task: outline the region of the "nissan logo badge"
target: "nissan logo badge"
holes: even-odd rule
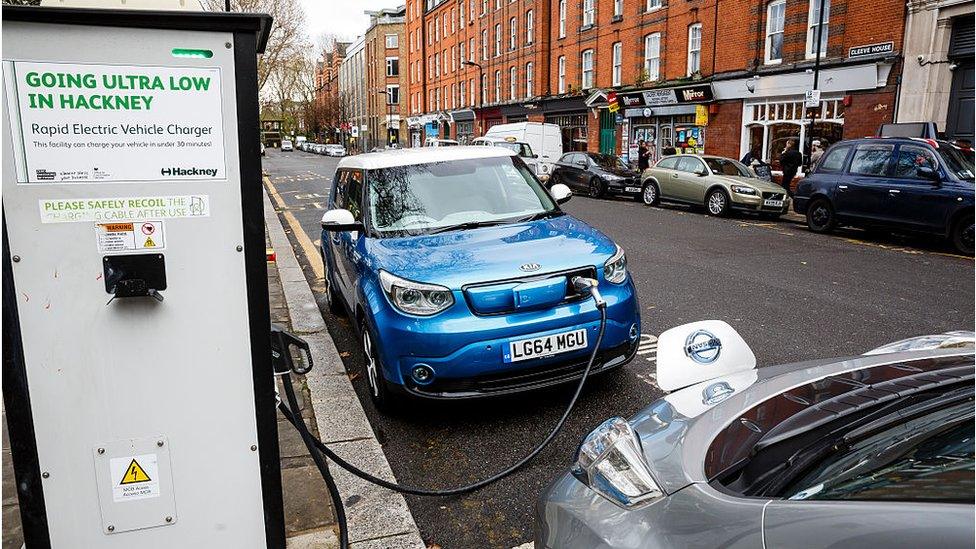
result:
[[[694,361],[700,364],[709,364],[715,361],[719,357],[722,345],[720,340],[708,331],[702,330],[697,330],[688,336],[685,343],[685,354]]]
[[[537,263],[526,263],[519,267],[521,271],[526,272],[533,272],[539,270],[541,267],[541,265]]]

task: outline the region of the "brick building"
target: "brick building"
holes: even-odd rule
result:
[[[755,147],[774,164],[788,139],[807,144],[812,136],[832,141],[874,133],[880,123],[893,120],[905,22],[904,4],[893,0],[832,0],[824,0],[824,20],[819,65],[816,53],[821,0],[410,0],[406,6],[412,137],[436,134],[442,137],[477,135],[495,123],[525,120],[556,123],[562,127],[564,148],[630,154],[640,138],[651,142],[657,155],[665,146],[737,157]],[[804,108],[804,93],[812,88],[816,71],[821,97],[818,109]],[[463,42],[465,55],[483,67],[456,65]],[[621,108],[614,114],[606,99],[615,94]],[[528,12],[532,12],[532,44],[526,39]],[[529,94],[522,89],[528,79],[533,84]]]
[[[405,70],[407,51],[403,39],[405,20],[405,7],[366,13],[370,16],[370,26],[365,35],[365,96],[367,107],[367,128],[366,142],[368,147],[399,145],[407,139],[405,101],[402,96],[402,90],[407,90]]]
[[[338,131],[341,123],[340,108],[340,91],[339,78],[341,65],[345,57],[346,49],[350,44],[342,42],[334,42],[329,51],[324,52],[322,58],[317,62],[315,78],[315,93],[314,100],[317,104],[317,108],[325,117],[324,123],[332,135],[323,136],[327,142],[338,142],[340,138]]]

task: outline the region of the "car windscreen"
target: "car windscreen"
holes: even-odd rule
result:
[[[531,147],[527,143],[509,142],[498,142],[494,145],[515,151],[518,155],[524,158],[531,158],[533,154]]]
[[[972,502],[974,490],[974,420],[972,402],[968,401],[909,420],[902,420],[831,455],[787,489],[784,495],[792,500],[839,500]]]
[[[752,175],[744,165],[736,161],[730,159],[710,157],[703,157],[703,159],[714,174],[719,175],[731,176],[752,177]]]
[[[628,166],[617,156],[605,154],[589,154],[590,158],[601,168],[612,170],[628,169]]]
[[[393,167],[367,171],[370,224],[373,230],[381,236],[396,236],[420,234],[461,224],[498,224],[540,214],[559,212],[556,204],[520,160],[513,156],[460,160]]]
[[[960,148],[952,146],[941,146],[937,150],[945,162],[949,170],[955,174],[960,179],[974,181],[974,166],[974,152],[972,149],[964,150]]]

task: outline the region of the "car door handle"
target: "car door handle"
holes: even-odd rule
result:
[[[671,174],[671,178],[678,178],[678,175],[676,174]]]
[[[894,189],[889,189],[889,194],[896,194],[900,193],[900,190]]]
[[[846,185],[838,185],[838,189],[840,190],[844,190],[848,189],[848,186]]]

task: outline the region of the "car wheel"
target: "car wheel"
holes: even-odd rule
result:
[[[604,187],[602,183],[598,178],[595,177],[590,180],[588,187],[588,194],[590,198],[599,198],[603,196],[604,191]]]
[[[327,288],[326,295],[326,299],[329,312],[335,316],[345,316],[345,311],[341,301],[341,298],[336,291],[333,284],[331,283],[328,274],[325,278]]]
[[[364,319],[361,329],[361,341],[363,348],[365,362],[364,366],[366,380],[370,398],[378,410],[384,413],[389,413],[395,411],[396,405],[395,395],[391,393],[387,381],[383,375],[382,364],[374,344],[374,338]]]
[[[660,197],[659,190],[656,183],[649,180],[644,185],[639,199],[647,206],[655,206],[659,203]]]
[[[723,217],[727,215],[730,209],[728,195],[721,189],[715,189],[706,196],[705,205],[708,213],[713,216],[719,217]]]
[[[952,232],[952,241],[956,249],[963,254],[974,255],[974,216],[969,215],[956,222]]]
[[[808,228],[813,232],[822,233],[829,232],[835,228],[836,224],[836,220],[833,208],[829,201],[824,198],[818,198],[809,205],[806,215]]]
[[[558,173],[552,173],[549,178],[544,184],[547,189],[551,189],[553,185],[562,183],[560,177]]]

